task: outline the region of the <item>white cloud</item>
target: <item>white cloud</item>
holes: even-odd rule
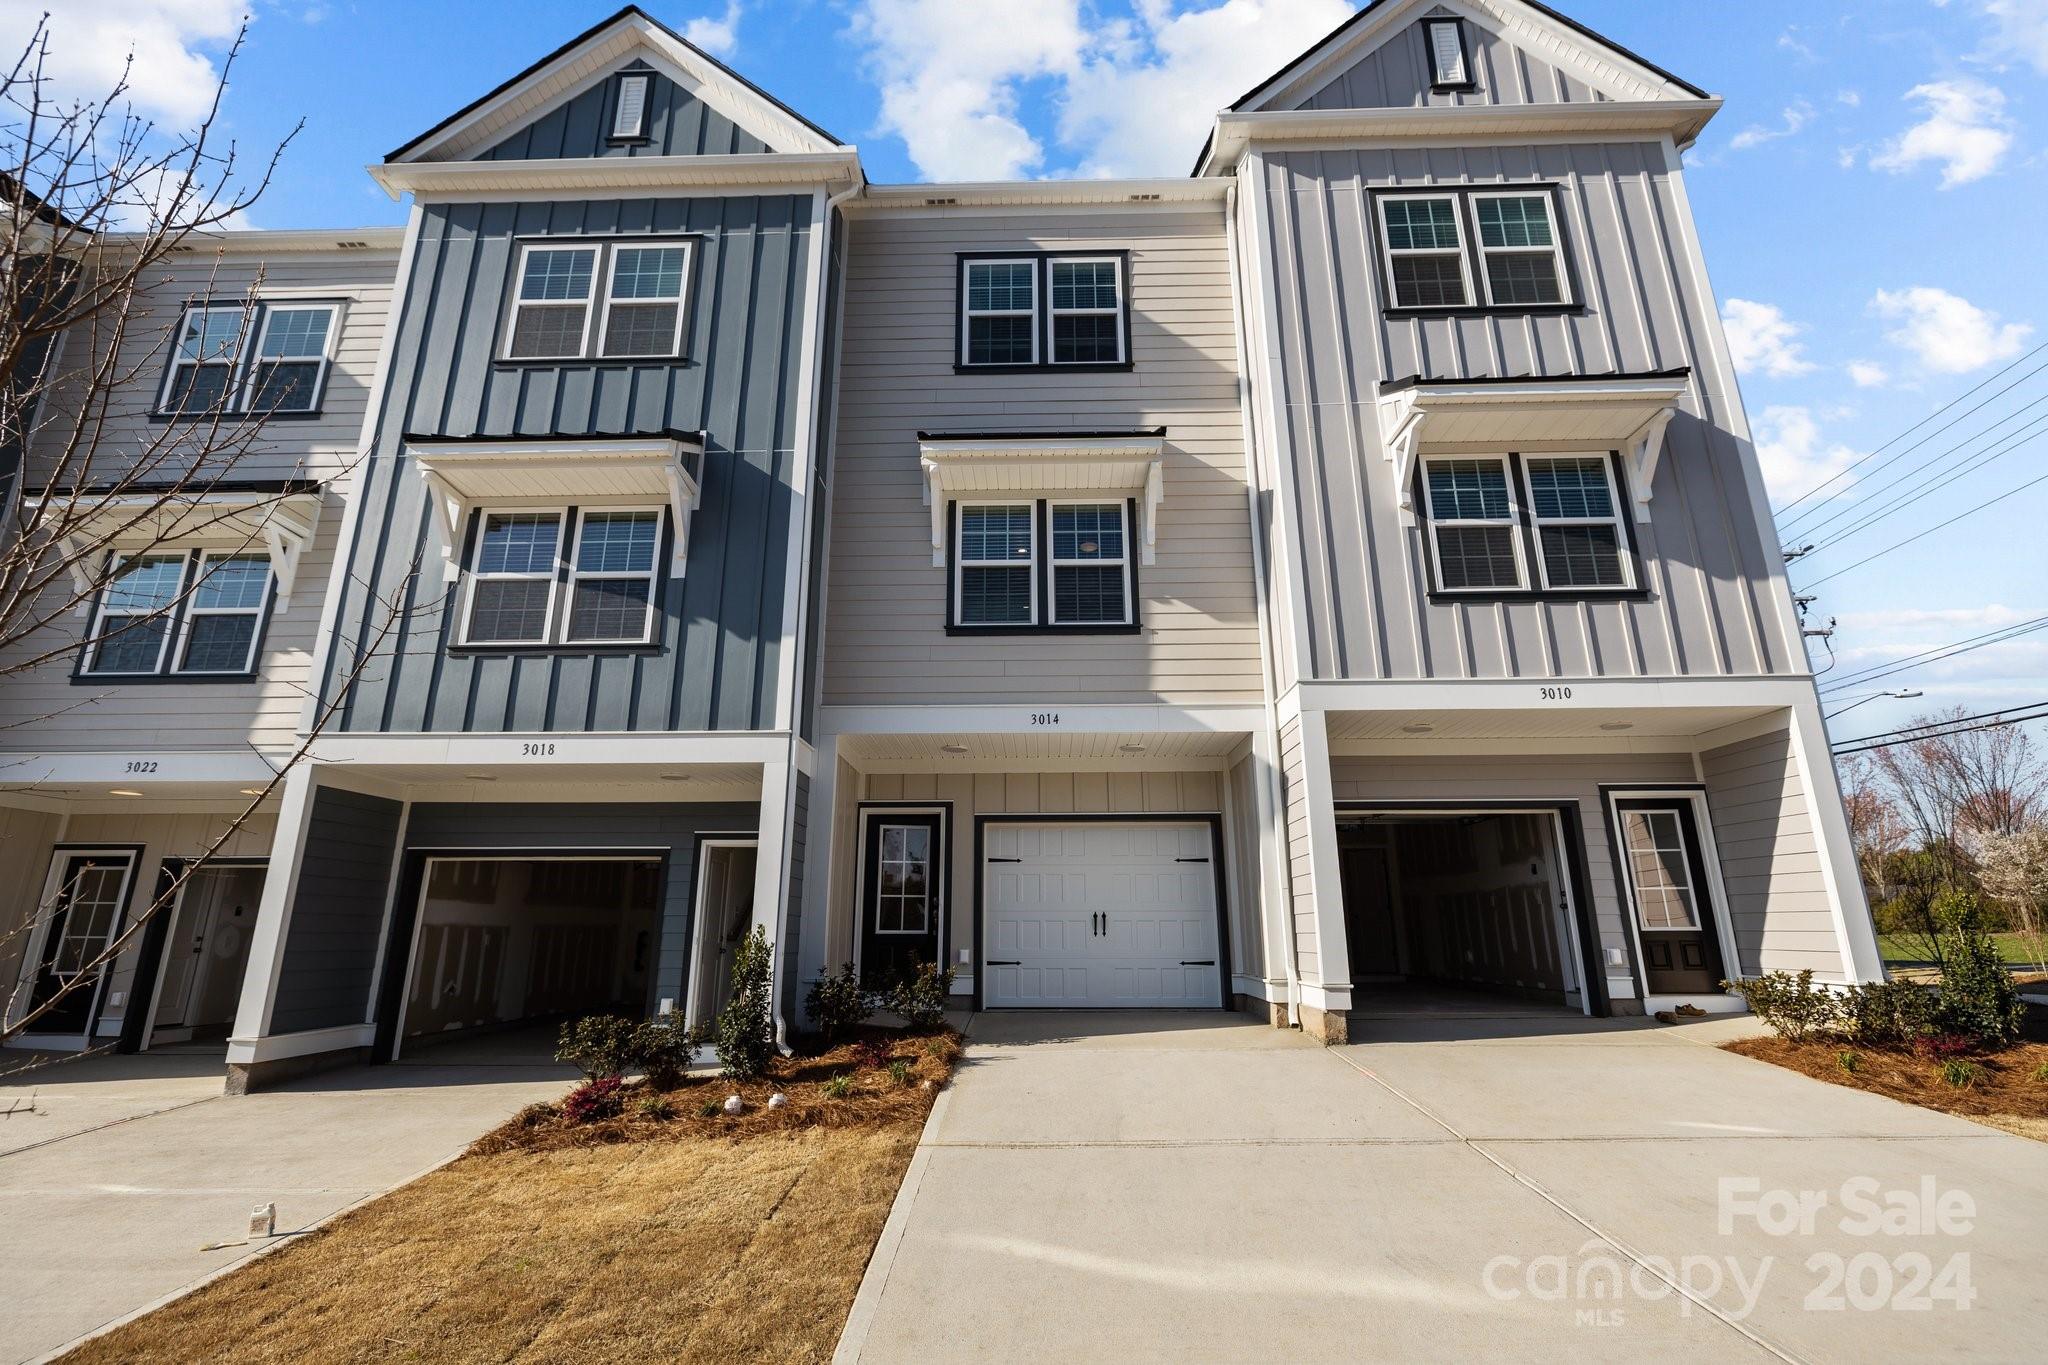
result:
[[[1871,313],[1899,324],[1885,335],[1890,341],[1912,354],[1920,365],[1939,374],[1963,374],[2019,354],[2033,329],[2025,323],[2001,323],[1998,315],[1944,290],[1928,286],[1917,286],[1895,291],[1879,290],[1870,302]]]
[[[992,17],[990,9],[949,0],[858,0],[852,28],[880,72],[882,131],[902,138],[920,174],[930,180],[983,180],[1047,173],[1050,161],[1058,173],[1092,176],[1184,175],[1216,112],[1342,22],[1354,8],[1345,0],[1135,0],[1133,16],[1100,21],[1077,0],[1034,0]],[[1057,106],[1051,150],[1027,127],[1018,106],[1028,96]]]
[[[1076,173],[1088,176],[1184,176],[1217,113],[1257,82],[1277,71],[1345,20],[1354,8],[1345,0],[1229,0],[1199,8],[1178,9],[1168,0],[1138,0],[1134,22],[1117,33],[1118,40],[1097,49],[1080,71],[1068,79],[1059,127],[1061,143],[1077,151]]]
[[[1849,377],[1856,386],[1862,388],[1871,388],[1883,386],[1890,381],[1889,371],[1881,364],[1864,360],[1851,360],[1846,367]]]
[[[1758,373],[1775,378],[1794,377],[1811,371],[1816,367],[1803,356],[1803,345],[1797,338],[1804,328],[1786,318],[1777,306],[1731,297],[1724,305],[1722,320],[1736,369],[1745,374]]]
[[[1743,150],[1766,143],[1794,136],[1808,125],[1814,117],[1813,107],[1803,99],[1783,109],[1780,123],[1776,128],[1760,124],[1748,126],[1736,134],[1730,144],[1732,150]]]
[[[10,64],[28,44],[39,18],[48,10],[49,55],[45,68],[52,94],[65,101],[103,99],[121,78],[132,52],[128,98],[139,112],[189,126],[203,117],[213,97],[220,73],[213,55],[232,40],[249,8],[247,0],[77,0],[52,6],[30,0],[0,0],[0,50]]]
[[[1837,103],[1845,107],[1853,108],[1860,107],[1862,100],[1861,92],[1853,88],[1847,88],[1838,92],[1835,98]]]
[[[1996,56],[2016,56],[2048,75],[2048,4],[2041,0],[1981,0],[1976,7],[1993,23],[1994,33],[1987,47]],[[1937,0],[1938,4],[1945,5],[1949,0]]]
[[[1810,410],[1804,406],[1778,405],[1766,407],[1755,423],[1755,445],[1769,497],[1775,506],[1815,489],[1858,458],[1858,452],[1844,444],[1827,442]]]
[[[692,44],[717,57],[730,58],[738,47],[738,27],[742,12],[741,0],[729,0],[722,14],[715,17],[707,15],[688,20],[681,28],[682,36]]]
[[[1928,163],[1938,163],[1942,170],[1942,188],[1951,188],[1980,179],[1994,172],[2015,143],[2012,121],[2005,114],[2006,97],[2000,89],[1975,78],[1962,77],[1922,84],[1909,90],[1904,98],[1921,106],[1927,117],[1885,144],[1869,161],[1872,168],[1903,174]]]

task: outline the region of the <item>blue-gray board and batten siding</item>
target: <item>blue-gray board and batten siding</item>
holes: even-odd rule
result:
[[[390,875],[405,807],[398,801],[330,787],[315,790],[307,823],[305,848],[291,912],[269,1033],[288,1033],[363,1024],[375,971]]]
[[[782,619],[790,517],[801,514],[792,478],[807,321],[813,195],[426,205],[407,279],[373,453],[362,477],[359,512],[323,693],[344,683],[360,652],[392,624],[389,603],[402,603],[407,615],[361,672],[334,725],[343,732],[682,731],[771,728],[790,625]],[[705,432],[700,506],[692,518],[686,577],[659,577],[656,642],[633,649],[453,650],[455,585],[444,583],[428,494],[405,449],[404,436],[610,436],[674,430]],[[686,234],[695,239],[685,355],[680,362],[539,364],[496,360],[500,328],[521,239]],[[406,582],[416,556],[422,572]]]
[[[478,160],[518,160],[616,156],[762,154],[771,150],[765,142],[741,128],[644,62],[633,62],[620,70],[650,75],[642,138],[622,142],[611,138],[619,86],[617,78],[606,78],[485,151]]]

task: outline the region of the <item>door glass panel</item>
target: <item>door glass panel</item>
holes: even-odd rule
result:
[[[53,973],[66,979],[80,974],[103,947],[119,910],[119,896],[126,866],[85,862],[74,866],[60,941],[50,964]]]
[[[1691,860],[1683,825],[1676,810],[1634,810],[1623,813],[1623,828],[1640,927],[1647,930],[1691,929],[1698,927],[1695,893],[1691,880]]]
[[[878,846],[876,927],[879,932],[921,934],[930,928],[930,892],[929,883],[931,830],[921,825],[884,825],[880,828]]]

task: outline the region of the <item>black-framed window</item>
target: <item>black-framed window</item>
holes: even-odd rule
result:
[[[960,631],[1129,631],[1138,627],[1133,533],[1135,510],[1131,500],[1076,497],[1020,498],[955,500],[950,507],[949,628]]]
[[[1545,183],[1418,191],[1381,191],[1374,193],[1386,308],[1396,312],[1519,312],[1576,307],[1556,187]]]
[[[457,643],[472,648],[568,647],[649,644],[653,638],[660,554],[666,516],[658,507],[488,507],[479,510],[469,548]]]
[[[959,256],[956,367],[963,370],[1120,369],[1130,366],[1129,253],[1119,252],[978,254]]]
[[[1632,533],[1625,516],[1625,489],[1617,458],[1610,453],[1425,456],[1416,477],[1434,592],[1448,595],[1601,594],[1635,591],[1640,587]]]
[[[1471,90],[1475,84],[1470,56],[1462,21],[1454,17],[1435,17],[1422,20],[1422,32],[1430,66],[1432,90],[1437,92]]]
[[[695,241],[687,237],[637,238],[603,239],[539,239],[520,242],[499,355],[500,360],[566,363],[589,360],[674,360],[683,357]]]
[[[180,317],[158,396],[157,413],[166,416],[190,416],[205,413],[272,416],[318,415],[339,332],[343,304],[334,300],[259,299],[253,303],[206,302],[189,305]]]
[[[109,578],[96,601],[78,675],[95,679],[246,677],[254,673],[263,630],[273,603],[274,576],[268,554],[238,550],[171,549],[114,557],[109,564]]]

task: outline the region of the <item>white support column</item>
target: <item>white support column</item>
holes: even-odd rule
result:
[[[303,761],[286,773],[269,859],[234,1028],[230,1039],[229,1062],[253,1060],[237,1054],[270,1032],[287,939],[290,914],[300,876],[314,795],[318,786],[318,765]]]
[[[821,734],[817,741],[815,769],[811,781],[806,843],[806,869],[801,910],[796,981],[800,987],[815,975],[830,972],[828,931],[830,872],[838,852],[832,844],[837,827],[836,811],[837,735]],[[794,1001],[792,1012],[802,1004]]]
[[[1789,734],[1818,843],[1821,871],[1833,914],[1846,979],[1853,981],[1884,980],[1884,969],[1853,846],[1826,728],[1817,695],[1810,691],[1791,707]]]
[[[1299,716],[1303,766],[1303,793],[1310,843],[1314,911],[1317,931],[1317,968],[1312,978],[1305,972],[1304,1004],[1336,1015],[1351,1008],[1348,948],[1335,820],[1334,799],[1325,712],[1304,709]]]
[[[784,942],[787,918],[783,910],[787,891],[791,834],[789,815],[794,796],[795,767],[786,756],[763,763],[752,927],[761,929],[771,944],[771,990],[778,1042],[784,1038],[784,1003],[780,997],[783,958],[793,947]]]
[[[1264,950],[1263,973],[1269,985],[1277,980],[1285,984],[1274,1002],[1284,1007],[1288,1025],[1298,1024],[1299,982],[1291,929],[1292,903],[1289,891],[1285,812],[1281,799],[1276,734],[1271,725],[1262,725],[1253,735],[1254,810],[1248,814],[1255,821],[1256,841],[1260,854],[1258,885],[1259,929]]]

